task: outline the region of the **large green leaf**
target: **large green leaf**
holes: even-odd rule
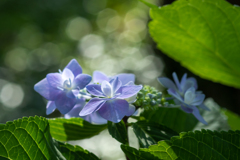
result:
[[[178,134],[178,133],[165,126],[162,125],[154,122],[142,121],[138,121],[132,125],[133,129],[134,132],[137,137],[140,144],[140,146],[145,147],[143,148],[148,148],[150,145],[157,144],[158,141],[163,140],[171,140],[169,139],[173,136],[177,136]]]
[[[227,85],[240,88],[240,19],[240,10],[238,6],[234,6],[223,0],[177,0],[173,4],[157,8],[152,8],[150,13],[152,20],[149,25],[151,35],[157,44],[159,49],[160,49],[169,56],[179,62],[193,72],[198,75],[204,78]]]
[[[190,131],[195,127],[198,122],[198,121],[192,114],[188,114],[177,108],[172,108],[160,107],[155,110],[146,110],[143,112],[142,112],[140,116],[144,117],[147,120],[151,122],[155,122],[159,124],[162,124],[170,128],[175,131],[180,132],[186,131]]]
[[[126,155],[130,160],[159,160],[159,159],[150,153],[148,152],[140,151],[136,149],[126,145],[124,145],[122,143],[121,148]]]
[[[106,129],[107,125],[97,125],[91,124],[88,122],[80,118],[75,118],[67,119],[61,118],[58,118],[54,119],[50,119],[48,120],[50,125],[50,130],[52,137],[56,139],[61,141],[78,140],[82,139],[89,138],[100,133],[102,130]]]
[[[185,133],[180,133],[180,137],[174,137],[169,141],[160,141],[157,145],[153,145],[146,149],[141,149],[141,151],[145,151],[150,153],[161,159],[168,160],[176,160],[174,159],[183,160],[195,160],[193,159],[200,160],[206,159],[223,160],[235,160],[239,159],[240,155],[240,131],[218,132],[213,132],[209,130],[198,131]]]
[[[46,160],[44,159],[53,160],[63,160],[65,159],[58,150],[55,146],[52,138],[49,131],[49,126],[48,122],[45,118],[36,116],[34,117],[24,118],[16,120],[12,122],[7,122],[6,125],[0,127],[0,159],[3,160],[7,159],[18,160]]]
[[[227,117],[228,124],[229,124],[232,130],[240,130],[240,117],[236,114],[226,109],[223,110],[224,113]]]
[[[55,143],[57,147],[59,150],[67,160],[100,160],[97,156],[90,152],[86,150],[85,150],[79,146],[73,146],[67,143],[57,142]]]
[[[119,123],[114,123],[110,121],[108,121],[108,130],[110,135],[114,138],[121,143],[126,144],[128,144],[128,136],[125,124],[122,119]]]

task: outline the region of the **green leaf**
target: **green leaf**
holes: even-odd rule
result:
[[[82,147],[78,146],[73,146],[67,143],[57,142],[56,141],[56,145],[59,150],[67,160],[100,160],[97,156],[92,153],[88,151],[83,149]]]
[[[195,127],[198,122],[198,121],[192,114],[188,114],[177,108],[172,108],[160,107],[155,110],[146,110],[139,115],[142,116],[147,120],[150,122],[155,122],[159,124],[162,124],[168,127],[177,132],[190,131]]]
[[[231,4],[224,0],[177,0],[173,4],[158,8],[152,8],[150,13],[152,20],[149,25],[151,36],[157,44],[159,49],[160,49],[166,54],[177,61],[190,70],[201,77],[216,82],[235,87],[240,88],[240,44],[240,11],[239,7],[231,5]]]
[[[177,136],[178,134],[178,133],[167,127],[160,124],[154,122],[142,121],[138,121],[132,125],[133,129],[134,132],[137,137],[140,144],[143,148],[148,148],[150,145],[157,144],[158,141],[163,140],[171,140],[169,139],[173,136]]]
[[[65,160],[65,159],[58,150],[55,146],[52,138],[49,131],[49,126],[48,122],[45,118],[36,116],[34,117],[24,118],[16,120],[12,122],[7,122],[4,127],[0,126],[0,159],[25,160],[39,160],[43,159],[60,160]]]
[[[122,143],[121,148],[126,155],[130,160],[159,160],[158,158],[151,154],[147,152],[141,151],[138,150],[129,146],[125,145],[123,145]]]
[[[228,124],[229,124],[232,130],[240,130],[240,117],[236,114],[226,109],[223,110],[224,113],[227,117]]]
[[[50,126],[50,130],[52,137],[56,139],[57,140],[61,141],[78,140],[82,139],[89,138],[98,134],[105,129],[106,129],[107,125],[94,125],[80,118],[73,118],[69,119],[61,118],[58,118],[54,119],[48,119]]]
[[[168,160],[191,160],[196,159],[200,160],[207,159],[226,160],[227,159],[232,160],[239,159],[240,155],[240,131],[234,131],[224,132],[226,131],[218,132],[213,132],[209,130],[198,131],[185,133],[180,133],[180,137],[172,137],[170,141],[160,141],[157,145],[153,145],[146,149],[139,149],[142,151],[148,152],[161,159]]]
[[[125,124],[122,119],[119,123],[114,123],[110,121],[108,121],[108,130],[110,135],[114,138],[121,143],[126,144],[128,144],[128,136],[127,131],[125,125]]]
[[[157,6],[148,2],[144,0],[138,0],[141,2],[148,6],[148,7],[153,8],[159,8]]]

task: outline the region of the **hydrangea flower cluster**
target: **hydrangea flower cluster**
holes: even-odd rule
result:
[[[196,91],[198,87],[196,79],[191,77],[189,78],[187,78],[187,74],[184,74],[180,82],[175,72],[174,71],[173,76],[174,82],[169,79],[164,77],[160,78],[158,78],[158,80],[164,87],[168,88],[168,94],[170,94],[174,99],[175,104],[180,106],[183,111],[187,113],[191,113],[201,122],[205,124],[207,124],[207,123],[202,117],[200,114],[198,109],[197,106],[205,110],[209,110],[203,103],[205,96],[201,91]],[[175,81],[175,85],[174,83]]]
[[[98,71],[94,71],[93,78],[93,82],[90,84],[92,77],[89,75],[82,73],[82,68],[74,58],[69,63],[64,69],[58,73],[50,73],[42,80],[35,85],[34,88],[37,92],[49,101],[47,105],[47,114],[51,113],[57,108],[66,118],[73,117],[81,117],[90,122],[95,123],[107,123],[107,120],[117,123],[125,116],[131,116],[135,111],[135,107],[131,103],[135,102],[137,93],[142,89],[141,85],[134,85],[135,77],[133,74],[121,74],[111,77],[109,77],[102,73]],[[90,101],[87,104],[86,101]]]

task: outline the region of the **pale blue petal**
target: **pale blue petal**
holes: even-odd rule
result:
[[[47,79],[47,82],[48,80],[49,85],[57,89],[62,88],[63,88],[64,80],[62,79],[62,75],[59,73],[50,73],[46,75]]]
[[[63,116],[66,118],[76,117],[80,117],[79,114],[82,109],[83,108],[85,104],[85,100],[83,99],[78,99],[75,106],[70,110],[72,111],[70,111],[66,114]]]
[[[93,95],[96,96],[101,97],[105,97],[105,96],[102,91],[101,89],[101,85],[93,84],[88,85],[86,87],[88,92]]]
[[[192,105],[196,105],[194,106],[202,104],[205,98],[205,95],[203,94],[196,94],[196,96],[194,100],[191,104]]]
[[[110,83],[111,84],[113,93],[114,93],[122,86],[122,82],[120,81],[118,77],[116,78],[111,80]]]
[[[80,113],[80,116],[85,116],[93,113],[94,112],[98,111],[106,101],[106,100],[101,99],[97,98],[94,98],[90,100],[85,106]]]
[[[75,93],[76,95],[75,91],[69,90],[71,91],[67,91],[65,92],[67,97],[70,98],[76,98]]]
[[[55,104],[58,110],[63,114],[65,114],[69,112],[75,105],[77,101],[78,100],[74,98],[70,98],[66,96],[66,93],[62,93],[61,95],[60,93],[55,101]]]
[[[183,102],[184,101],[182,97],[181,97],[177,91],[171,88],[166,91],[168,91],[168,95],[169,94],[176,98],[180,101]]]
[[[113,89],[111,85],[108,81],[103,81],[101,85],[101,89],[105,96],[106,95],[108,97],[112,97],[113,95]]]
[[[93,82],[96,83],[100,83],[101,84],[105,79],[105,81],[109,81],[109,78],[103,73],[99,71],[94,71],[93,74]]]
[[[48,115],[55,111],[56,107],[55,102],[53,101],[48,101],[46,108],[46,114]]]
[[[179,80],[176,73],[174,71],[172,75],[176,85],[177,85],[178,88],[181,93],[182,91],[181,87],[179,81]]]
[[[40,94],[41,95],[48,100],[55,100],[59,93],[63,92],[62,91],[58,89],[51,87],[48,82],[46,78],[45,78],[39,82],[38,83],[34,85],[34,90]]]
[[[185,83],[186,83],[187,77],[187,73],[185,73],[182,77],[180,84],[181,88],[183,88]]]
[[[126,85],[127,83],[131,81],[134,82],[135,82],[135,75],[133,74],[125,73],[121,73],[123,74],[118,74],[118,75],[111,77],[114,78],[118,77],[119,79],[122,83],[122,85]]]
[[[210,111],[210,109],[202,103],[203,104],[198,105],[199,107],[205,110]]]
[[[194,101],[194,100],[196,97],[195,93],[195,89],[196,88],[192,87],[190,88],[185,92],[184,97],[184,102],[187,104],[191,105]]]
[[[128,114],[129,109],[129,105],[127,101],[120,99],[115,99],[113,100],[109,100],[102,105],[98,112],[103,118],[113,122],[116,123],[120,122],[123,117],[127,114]]]
[[[67,68],[71,70],[75,77],[80,74],[82,73],[82,69],[80,65],[78,63],[76,59],[72,59],[65,68]]]
[[[71,79],[71,84],[74,80],[74,75],[70,69],[66,68],[65,68],[62,73],[62,78],[65,82],[66,80],[70,81]]]
[[[129,103],[128,113],[127,111],[126,116],[130,116],[134,114],[136,109],[134,105],[130,104]]]
[[[172,88],[172,89],[177,90],[176,86],[169,78],[161,77],[163,78],[158,78],[158,80],[164,87],[169,89]]]
[[[95,124],[106,124],[107,122],[107,120],[101,117],[98,112],[95,112],[93,113],[83,117],[83,119],[84,119],[89,122]]]
[[[193,106],[193,110],[192,114],[202,123],[206,125],[208,124],[203,118],[200,114],[198,108],[195,106]]]
[[[191,77],[186,79],[188,80],[186,81],[191,81],[193,83],[193,87],[197,90],[198,86],[197,81],[195,78]]]
[[[131,97],[135,95],[142,89],[142,85],[136,85],[132,86],[123,86],[119,89],[118,93],[122,93],[118,96],[117,97],[117,98],[121,98],[123,99]]]
[[[181,108],[184,112],[188,113],[192,113],[193,111],[194,110],[190,107],[191,106],[187,107],[182,104],[181,103]]]
[[[82,89],[86,87],[87,83],[88,85],[92,79],[93,78],[89,75],[85,74],[80,74],[76,77],[75,78],[73,82],[74,88]]]

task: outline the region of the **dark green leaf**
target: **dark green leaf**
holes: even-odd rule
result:
[[[108,130],[110,135],[114,138],[121,143],[126,144],[128,144],[128,136],[125,124],[122,119],[119,123],[114,123],[110,121],[108,121]]]
[[[139,149],[142,151],[148,152],[161,159],[168,160],[174,160],[178,159],[183,160],[195,160],[193,159],[200,160],[206,159],[223,160],[235,160],[239,159],[240,155],[240,131],[235,131],[224,132],[226,131],[219,132],[207,130],[198,131],[185,133],[180,133],[180,136],[176,137],[172,137],[170,141],[160,141],[157,145],[153,145],[146,149]]]
[[[34,117],[24,118],[16,120],[12,122],[7,122],[5,126],[0,128],[0,160],[5,159],[20,160],[42,160],[46,159],[57,160],[63,160],[65,159],[58,150],[55,146],[52,138],[49,131],[49,126],[48,122],[45,118],[36,116]]]
[[[149,25],[151,35],[157,44],[159,49],[160,49],[169,56],[179,62],[193,72],[198,75],[204,78],[227,85],[240,88],[240,35],[240,10],[238,6],[234,6],[224,0],[177,0],[173,4],[158,8],[152,8],[150,13],[153,20]]]
[[[151,154],[147,152],[141,151],[138,150],[129,146],[125,145],[123,145],[122,143],[121,148],[126,155],[130,160],[159,160],[158,158]]]
[[[155,110],[145,110],[142,114],[141,112],[141,116],[146,117],[144,118],[150,122],[155,122],[159,124],[162,124],[170,128],[175,131],[180,132],[186,131],[190,131],[195,127],[198,122],[198,121],[192,114],[188,114],[177,108],[172,108],[160,107]]]
[[[75,118],[67,119],[61,118],[57,118],[55,119],[50,119],[48,120],[50,125],[50,131],[53,138],[60,141],[77,140],[88,138],[89,138],[98,134],[105,129],[106,129],[107,125],[94,125],[80,118]]]
[[[142,121],[138,121],[132,125],[133,129],[134,132],[137,137],[140,144],[140,146],[145,147],[143,148],[148,148],[150,145],[157,144],[158,141],[163,140],[171,140],[169,139],[173,136],[177,136],[178,134],[178,133],[167,127],[160,124],[154,122]]]
[[[86,150],[85,150],[79,146],[73,146],[67,143],[57,142],[55,143],[57,147],[59,150],[67,160],[100,160],[97,156],[90,152]]]
[[[226,109],[223,110],[224,113],[227,117],[228,124],[229,124],[232,130],[240,130],[240,117],[236,114]]]

